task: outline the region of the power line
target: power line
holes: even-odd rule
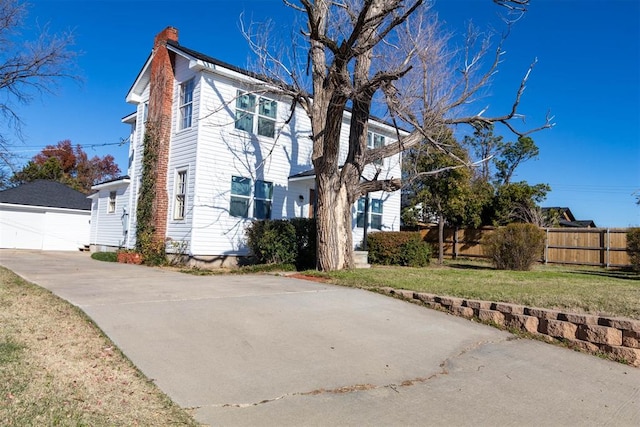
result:
[[[46,149],[49,151],[55,150],[59,150],[59,148],[55,146],[49,144],[44,146],[30,145],[22,145],[21,147],[26,148],[23,150],[17,150],[11,149],[12,154],[13,153],[41,152]],[[85,145],[81,144],[74,144],[73,147],[79,146],[84,149],[94,149],[107,146],[122,146],[128,143],[128,138],[119,142],[113,143],[109,143],[89,144]],[[49,146],[52,148],[47,148]]]

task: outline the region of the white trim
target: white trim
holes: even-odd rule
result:
[[[45,211],[51,211],[63,213],[82,213],[91,215],[91,209],[87,210],[64,208],[52,207],[29,205],[14,204],[6,203],[0,203],[0,210],[5,207],[14,210],[22,210]]]
[[[292,177],[288,178],[288,181],[291,182],[298,182],[302,181],[313,180],[315,181],[316,176],[314,173],[314,175],[299,177]]]
[[[93,190],[100,190],[115,187],[120,187],[122,186],[129,185],[131,181],[130,177],[125,179],[123,179],[117,180],[95,185],[90,188]],[[91,194],[93,195],[91,195],[87,197],[92,197],[96,194]]]

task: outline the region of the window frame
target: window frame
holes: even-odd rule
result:
[[[386,145],[386,137],[378,133],[371,131],[367,131],[367,149],[373,149],[382,147]],[[384,159],[378,159],[371,163],[377,166],[384,166]]]
[[[180,120],[178,128],[182,130],[191,128],[193,124],[193,100],[195,89],[195,78],[192,78],[180,84],[180,89],[179,120]],[[185,99],[187,94],[189,95],[189,100]]]
[[[186,216],[186,211],[188,187],[188,169],[184,168],[185,169],[177,169],[175,173],[174,184],[174,193],[173,220],[178,221],[184,220]]]
[[[249,178],[240,176],[232,175],[229,205],[229,215],[232,217],[263,220],[266,219],[271,219],[272,215],[274,186],[272,181],[256,180]],[[241,200],[244,204],[241,215],[236,214],[239,212],[234,206],[234,201],[238,207],[238,204]],[[236,185],[235,189],[242,188],[244,193],[234,192],[234,183],[239,183],[242,187]],[[266,185],[266,193],[264,190]]]
[[[251,196],[251,188],[252,182],[251,178],[247,178],[245,177],[232,175],[231,180],[230,196],[229,205],[229,216],[233,217],[244,218],[250,218]],[[247,206],[243,209],[244,215],[236,215],[233,208],[234,204],[234,198],[236,202],[243,199]],[[249,189],[248,194],[234,193],[234,181],[242,185],[246,185]],[[245,182],[248,180],[248,183]]]
[[[266,219],[271,219],[272,214],[273,198],[273,182],[261,180],[256,180],[254,184],[253,207],[252,218],[263,220]],[[268,186],[268,194],[262,194],[262,190],[261,193],[259,196],[258,188],[264,188],[264,184]],[[263,215],[261,211],[263,210],[257,207],[260,205],[264,205],[265,214]],[[259,211],[260,215],[257,214]]]
[[[276,130],[278,101],[251,93],[237,88],[234,126],[235,129],[267,138],[274,139],[276,135]],[[246,99],[251,100],[245,104],[242,102]]]
[[[382,230],[383,226],[383,216],[384,208],[383,210],[384,200],[378,198],[369,200],[368,212],[364,212],[365,202],[365,197],[360,197],[356,203],[356,228],[364,228],[364,219],[369,224],[368,229]],[[374,206],[378,205],[375,209],[380,211],[378,212],[374,211]],[[374,216],[378,224],[374,225]]]
[[[113,214],[116,212],[117,198],[117,191],[110,191],[109,194],[107,202],[107,214]]]

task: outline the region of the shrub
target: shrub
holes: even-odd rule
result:
[[[293,225],[295,230],[297,251],[296,255],[295,264],[298,270],[312,269],[316,267],[316,222],[314,218],[293,218],[288,221]]]
[[[420,267],[428,265],[431,255],[431,248],[427,243],[422,240],[420,233],[416,232],[376,232],[368,234],[367,238],[369,254],[369,262],[376,264],[409,266],[414,267]]]
[[[95,252],[91,254],[91,258],[95,260],[107,262],[117,262],[117,253],[115,252]]]
[[[481,242],[484,252],[491,260],[495,268],[502,270],[510,270],[525,271],[530,270],[534,263],[540,259],[543,253],[544,248],[545,234],[543,230],[533,224],[513,223],[504,227],[498,228],[494,232],[483,237]]]
[[[245,232],[247,244],[253,256],[257,259],[258,263],[267,264],[287,264],[295,262],[297,250],[296,231],[294,227],[289,221],[283,220],[267,220],[261,221],[257,220],[252,222],[247,228]]]
[[[627,237],[626,249],[629,256],[632,267],[635,271],[640,271],[640,228],[630,228],[627,232],[626,239]]]

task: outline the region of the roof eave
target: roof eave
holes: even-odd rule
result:
[[[117,187],[119,187],[126,184],[127,185],[131,182],[130,178],[123,178],[123,179],[111,181],[95,185],[90,188],[93,190],[100,190],[108,188]],[[90,197],[92,196],[87,196]]]
[[[142,94],[148,83],[150,78],[151,67],[151,63],[153,56],[153,51],[149,56],[128,92],[125,98],[126,102],[133,104],[138,104],[142,102]]]

